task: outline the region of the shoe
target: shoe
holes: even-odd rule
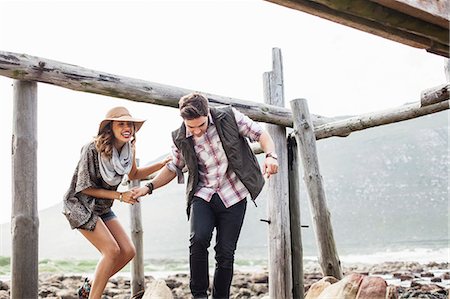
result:
[[[79,299],[88,299],[89,297],[90,292],[91,288],[91,285],[88,279],[89,278],[85,278],[83,285],[78,289],[77,293],[79,297]]]

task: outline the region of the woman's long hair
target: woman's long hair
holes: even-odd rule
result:
[[[112,121],[107,124],[99,134],[94,138],[95,146],[98,152],[104,157],[111,159],[113,151],[114,141],[115,138],[112,129]],[[131,143],[133,148],[136,141],[135,129],[134,122],[133,125],[133,135]]]

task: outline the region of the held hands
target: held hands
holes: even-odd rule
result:
[[[132,191],[130,190],[131,191],[121,192],[120,191],[120,195],[118,199],[120,202],[124,202],[130,204],[134,204],[139,202],[138,198],[133,198],[132,195]]]
[[[268,179],[272,174],[276,174],[278,171],[278,160],[270,156],[267,156],[264,163],[263,175]]]
[[[148,194],[149,188],[146,186],[145,186],[138,188],[136,187],[130,190],[131,194],[131,196],[134,200],[138,200],[139,197],[144,196]]]

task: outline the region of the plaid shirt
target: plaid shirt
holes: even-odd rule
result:
[[[228,161],[215,125],[210,113],[208,117],[209,120],[207,130],[202,136],[198,137],[192,135],[189,130],[186,130],[186,138],[193,138],[194,144],[194,148],[198,161],[199,181],[194,195],[203,199],[209,203],[214,193],[218,194],[227,208],[246,198],[250,194],[234,172],[228,169]],[[245,115],[233,108],[233,110],[240,135],[249,138],[251,142],[258,141],[262,132],[262,127]],[[176,168],[181,170],[185,166],[185,162],[181,153],[177,147],[173,144],[172,149],[173,160],[167,166],[172,172],[176,172]]]

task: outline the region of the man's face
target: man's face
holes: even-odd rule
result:
[[[188,129],[190,133],[197,137],[200,137],[206,132],[208,123],[208,117],[206,116],[202,116],[197,118],[189,120],[184,120],[185,125],[187,129]]]

